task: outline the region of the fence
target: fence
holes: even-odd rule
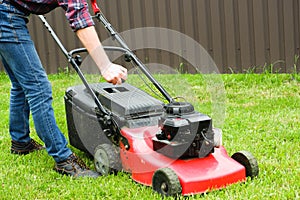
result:
[[[201,44],[213,58],[220,72],[225,73],[235,72],[237,73],[252,70],[257,73],[265,70],[264,66],[270,66],[272,70],[284,73],[299,71],[299,67],[297,68],[300,43],[300,18],[299,11],[300,7],[299,0],[105,0],[99,0],[98,3],[106,16],[115,28],[120,32],[131,29],[143,27],[159,27],[166,28],[178,31],[192,38]],[[42,61],[48,73],[55,73],[68,65],[66,59],[36,16],[31,16],[28,26]],[[72,49],[80,46],[80,43],[73,32],[69,28],[62,9],[57,9],[53,12],[46,15],[49,22],[57,32],[67,49]],[[168,52],[164,52],[146,49],[137,52],[138,56],[145,62],[157,63],[161,62],[174,67],[179,66],[182,61],[174,56],[162,56],[162,54],[168,54]],[[103,40],[108,37],[107,33],[101,28],[100,24],[96,26]]]

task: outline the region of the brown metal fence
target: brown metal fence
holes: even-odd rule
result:
[[[269,67],[274,71],[285,73],[300,71],[297,67],[300,43],[300,17],[299,13],[300,5],[299,0],[97,0],[103,12],[115,28],[120,32],[131,29],[142,27],[162,27],[178,31],[191,37],[200,43],[209,53],[213,58],[221,73],[229,73],[233,72],[238,73],[250,70],[254,72],[261,72]],[[68,66],[66,59],[36,16],[31,16],[28,26],[42,61],[48,73],[55,73]],[[63,10],[59,8],[53,12],[46,15],[47,19],[63,42],[67,49],[72,49],[80,46],[80,43],[69,27],[65,19]],[[162,62],[167,65],[174,67],[178,66],[183,61],[165,52],[146,49],[142,51],[137,52],[138,56],[145,62],[157,63]],[[108,36],[103,29],[100,24],[96,26],[103,41]]]

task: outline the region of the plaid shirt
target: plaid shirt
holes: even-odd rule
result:
[[[62,7],[66,12],[66,16],[69,22],[71,27],[74,31],[94,25],[94,23],[88,9],[88,5],[86,1],[87,0],[10,0],[11,3],[15,5],[23,11],[28,14],[32,13],[33,14],[45,14],[53,10],[58,7]]]

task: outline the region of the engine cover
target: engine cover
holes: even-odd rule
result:
[[[214,142],[214,133],[212,129],[212,122],[211,118],[206,115],[194,111],[193,106],[188,103],[178,103],[167,105],[165,115],[162,116],[159,122],[159,126],[161,127],[160,131],[153,140],[153,146],[154,150],[166,156],[173,158],[175,158],[206,157],[209,153],[213,152]]]

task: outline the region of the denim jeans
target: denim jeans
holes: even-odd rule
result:
[[[10,107],[9,130],[12,140],[19,142],[30,142],[29,116],[31,111],[36,131],[39,137],[45,144],[48,154],[53,157],[56,162],[64,161],[72,152],[67,146],[67,140],[58,127],[55,120],[52,104],[52,88],[45,71],[42,65],[28,31],[26,24],[27,16],[10,4],[5,0],[0,0],[0,57],[12,84],[10,95]]]

